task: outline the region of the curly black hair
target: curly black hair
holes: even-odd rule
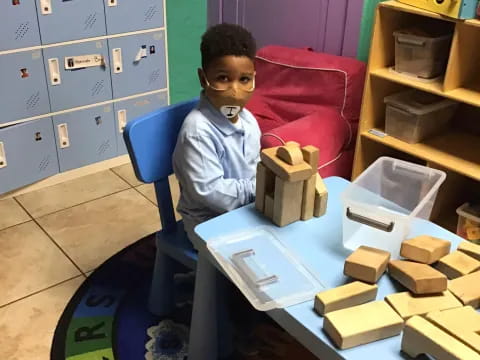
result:
[[[244,28],[238,25],[223,23],[211,27],[203,34],[200,48],[201,52],[203,69],[206,70],[210,63],[217,58],[230,55],[237,56],[246,56],[253,60],[254,60],[256,52],[256,44],[255,40],[250,32]]]

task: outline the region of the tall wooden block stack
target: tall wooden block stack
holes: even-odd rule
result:
[[[313,216],[320,217],[325,213],[328,193],[322,179],[317,172],[319,154],[318,149],[313,146],[300,147],[298,143],[290,142],[285,145],[262,150],[261,161],[257,167],[256,194],[256,209],[272,219],[277,226],[284,226],[299,220],[310,220]]]

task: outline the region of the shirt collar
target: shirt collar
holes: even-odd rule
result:
[[[237,132],[244,135],[245,133],[242,120],[242,126],[237,127],[228,120],[219,110],[214,107],[202,91],[200,96],[199,109],[202,112],[206,114],[206,116],[213,125],[226,136],[232,135],[233,133]],[[239,119],[243,119],[243,109],[239,114]]]

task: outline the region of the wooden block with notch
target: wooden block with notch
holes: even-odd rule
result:
[[[327,209],[328,195],[328,191],[320,175],[316,173],[315,193],[314,208],[314,217],[320,217],[324,215]]]
[[[380,277],[385,271],[390,258],[390,253],[382,250],[365,246],[361,246],[346,258],[344,269],[344,274],[358,280],[361,280],[370,283],[376,283]]]
[[[300,220],[301,216],[301,211],[304,181],[293,182],[284,180],[276,176],[275,183],[274,203],[273,216],[272,220],[275,224],[281,227]]]
[[[455,251],[441,258],[436,265],[436,268],[443,273],[450,279],[454,279],[468,274],[476,271],[480,269],[480,261],[473,258],[460,251]]]
[[[404,325],[403,319],[384,301],[376,301],[336,311],[331,312],[325,315],[323,326],[324,330],[339,349],[345,349],[372,342],[400,334]]]
[[[304,161],[302,152],[300,148],[300,147],[293,145],[287,145],[285,146],[281,146],[277,148],[276,156],[285,162],[290,165],[298,165],[302,163]]]
[[[427,314],[426,318],[431,322],[477,352],[480,356],[480,314],[471,307],[467,306],[465,307],[458,308],[442,311],[432,312]]]
[[[362,304],[376,299],[378,289],[377,285],[367,284],[359,281],[355,281],[350,283],[318,293],[315,298],[314,307],[317,313],[323,316],[327,313],[338,310]]]
[[[436,359],[455,360],[480,360],[480,355],[472,349],[457,339],[441,329],[429,321],[419,316],[414,316],[406,322],[402,337],[401,350],[411,357],[416,358],[422,354],[427,354],[432,356]]]
[[[410,260],[426,264],[432,264],[450,252],[451,243],[448,241],[429,236],[423,235],[402,242],[400,255]]]
[[[472,243],[473,242],[467,241],[462,241],[458,247],[457,250],[462,252],[480,261],[480,245]]]
[[[447,290],[447,277],[443,274],[426,264],[400,260],[391,260],[388,265],[389,275],[399,282],[408,289],[415,294],[425,294],[440,293]]]
[[[404,292],[396,293],[386,296],[385,300],[399,313],[402,318],[406,320],[416,315],[424,315],[432,311],[443,310],[460,307],[463,305],[455,298],[455,296],[447,290],[440,294],[422,295],[415,295],[408,292]]]
[[[448,284],[448,288],[464,305],[468,305],[476,308],[480,308],[480,271],[479,271],[451,280]]]
[[[275,177],[273,173],[261,162],[257,163],[256,186],[256,194],[255,205],[257,210],[263,213],[265,209],[265,195],[268,193],[272,193],[274,189]]]
[[[273,194],[270,193],[265,195],[265,203],[264,214],[267,218],[272,219],[273,219],[274,205],[274,199]]]
[[[261,150],[261,160],[264,164],[266,166],[282,179],[288,181],[294,182],[307,180],[313,173],[313,169],[310,165],[303,161],[298,165],[291,165],[280,159],[276,155],[278,147],[274,147],[270,148]]]

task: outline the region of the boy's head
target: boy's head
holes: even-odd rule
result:
[[[198,70],[199,79],[205,94],[213,105],[217,108],[228,118],[236,121],[238,113],[245,105],[251,96],[255,86],[255,75],[254,60],[256,52],[256,45],[253,36],[245,29],[240,26],[231,24],[219,24],[208,29],[202,37],[201,48],[202,68]]]

